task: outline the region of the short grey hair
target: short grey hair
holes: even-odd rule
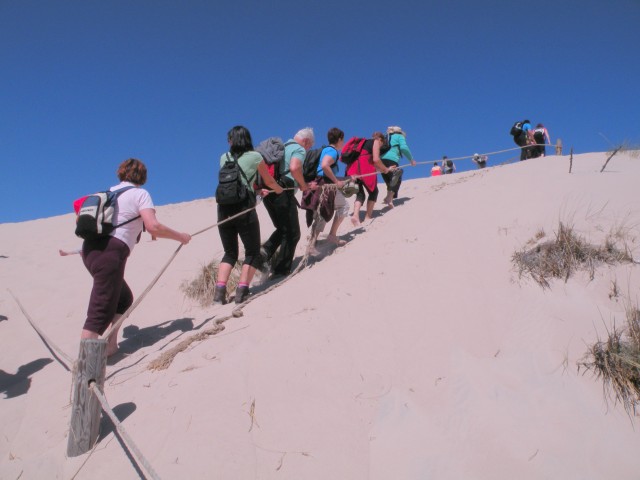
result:
[[[309,127],[305,127],[297,132],[294,137],[295,138],[306,139],[310,140],[312,144],[315,143],[315,138],[313,130],[313,128]]]

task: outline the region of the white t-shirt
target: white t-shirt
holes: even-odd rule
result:
[[[137,216],[140,215],[140,210],[147,209],[154,209],[154,205],[148,192],[140,186],[129,190],[123,193],[118,197],[113,224],[117,225]],[[131,253],[135,245],[138,235],[142,232],[143,226],[143,221],[141,217],[115,229],[112,235],[127,244]],[[123,182],[110,188],[111,192],[127,186],[136,186],[129,182]]]

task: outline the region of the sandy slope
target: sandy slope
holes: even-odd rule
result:
[[[572,175],[568,174],[568,157],[553,157],[444,177],[407,181],[403,186],[400,205],[392,211],[380,210],[371,226],[351,231],[346,222],[340,233],[350,242],[244,308],[244,317],[227,321],[223,332],[180,353],[166,371],[150,372],[146,365],[181,340],[209,327],[233,306],[202,308],[183,298],[179,284],[195,277],[200,266],[221,255],[220,241],[215,229],[194,238],[131,317],[119,345],[130,355],[107,369],[106,395],[125,427],[162,478],[361,479],[494,478],[633,479],[640,470],[638,420],[603,400],[602,385],[589,374],[577,373],[576,364],[590,344],[615,322],[623,324],[625,300],[636,302],[640,280],[637,265],[601,266],[592,281],[582,273],[545,291],[529,279],[519,279],[510,258],[542,229],[551,237],[560,220],[572,224],[578,232],[597,244],[610,232],[625,230],[630,241],[638,234],[640,161],[624,155],[615,156],[604,174],[598,173],[606,154],[576,155]],[[79,257],[58,257],[57,248],[76,248],[72,215],[0,226],[0,382],[0,478],[70,478],[80,469],[77,479],[137,478],[139,474],[105,420],[102,440],[90,457],[65,458],[69,415],[70,374],[54,361],[5,289],[12,289],[41,328],[63,350],[74,358],[91,284]],[[130,257],[126,277],[134,292],[140,293],[178,246],[174,242],[143,240]],[[158,207],[159,219],[177,229],[194,232],[216,222],[213,199]],[[265,211],[259,208],[264,235],[272,230]],[[614,280],[622,295],[610,298]]]

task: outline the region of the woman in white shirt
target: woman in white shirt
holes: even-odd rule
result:
[[[126,187],[134,187],[122,193],[118,198],[113,225],[127,223],[116,228],[108,237],[96,240],[84,240],[82,248],[82,256],[85,266],[93,278],[93,286],[90,297],[86,320],[80,338],[99,338],[111,323],[115,323],[133,302],[133,295],[124,278],[124,273],[127,259],[134,247],[144,227],[153,237],[173,239],[187,245],[191,239],[191,234],[178,232],[162,224],[157,220],[154,205],[148,192],[140,187],[146,183],[147,169],[143,162],[137,159],[130,158],[120,164],[117,174],[121,183],[109,189],[113,191]],[[107,347],[107,355],[113,355],[117,350],[117,330],[110,335]]]

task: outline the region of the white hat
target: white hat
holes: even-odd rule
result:
[[[387,129],[387,133],[399,133],[406,137],[406,133],[403,131],[402,131],[401,127],[397,126],[389,126]]]

